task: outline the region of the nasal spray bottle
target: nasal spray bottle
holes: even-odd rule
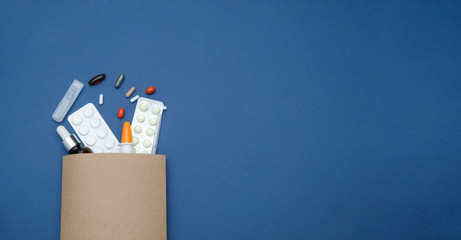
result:
[[[62,142],[68,151],[69,155],[70,154],[93,153],[91,149],[87,147],[83,146],[76,136],[74,134],[70,134],[64,126],[61,125],[57,127],[57,131],[62,140]]]
[[[134,144],[132,142],[132,132],[131,127],[129,122],[124,122],[122,133],[121,143],[119,144],[120,148],[120,153],[133,153],[133,148]]]

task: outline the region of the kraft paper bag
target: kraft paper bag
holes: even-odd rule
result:
[[[79,239],[92,240],[111,240],[124,239],[137,240],[158,239],[163,240],[167,239],[166,222],[166,159],[165,155],[142,154],[104,153],[100,154],[76,154],[63,157],[62,182],[61,225],[61,240],[75,240]]]

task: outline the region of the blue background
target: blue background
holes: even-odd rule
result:
[[[118,107],[127,109],[125,120],[131,121],[134,108],[123,95],[134,84],[143,97],[145,88],[151,85],[158,87],[153,97],[169,106],[163,117],[158,152],[167,155],[168,238],[172,239],[461,239],[461,3],[454,1],[388,1],[381,3],[365,1],[79,1],[14,1],[0,0],[0,37],[1,123],[0,132],[0,239],[59,239],[62,156],[66,153],[55,130],[58,125],[50,116],[74,78],[87,84],[69,113],[92,101],[95,105],[119,139],[123,121],[115,117]],[[106,81],[89,88],[87,80],[100,73],[107,73]],[[126,80],[118,91],[112,86],[120,73],[126,73]],[[99,92],[105,95],[104,106],[97,105]]]

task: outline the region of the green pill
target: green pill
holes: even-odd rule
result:
[[[115,88],[118,89],[121,85],[125,78],[125,75],[124,74],[120,74],[115,84]]]

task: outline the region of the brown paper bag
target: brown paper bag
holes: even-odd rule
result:
[[[125,240],[166,239],[166,159],[164,155],[110,153],[98,154],[76,154],[63,157],[62,187],[61,224],[61,240],[74,240],[78,239],[93,240],[114,240],[121,239]]]

